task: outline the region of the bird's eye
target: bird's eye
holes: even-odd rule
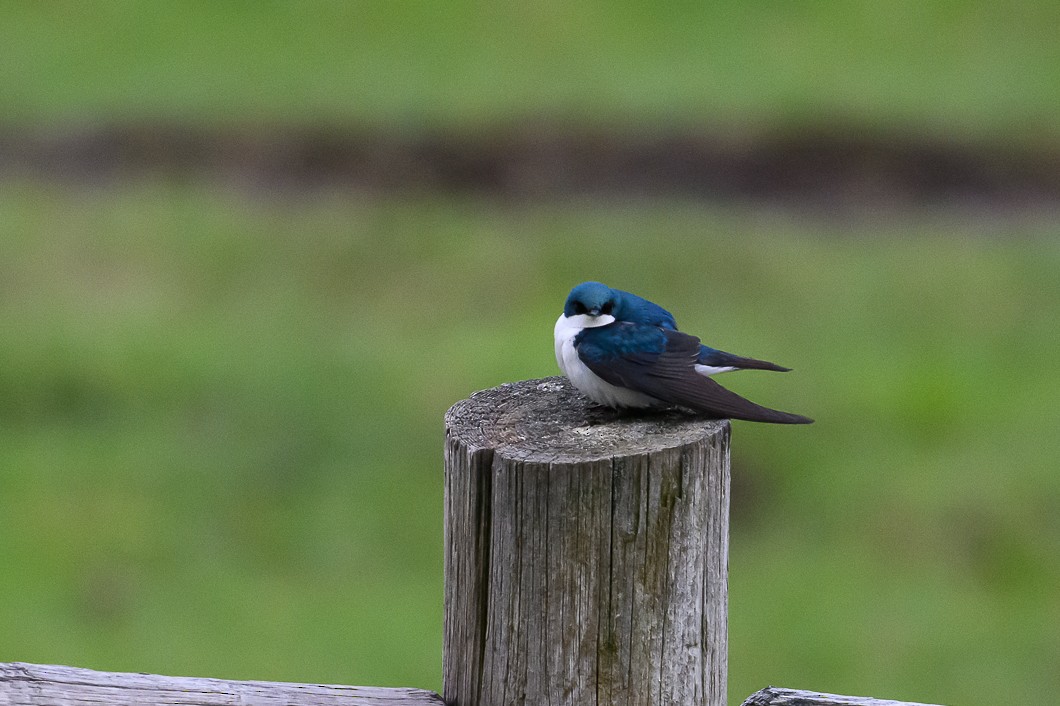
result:
[[[611,314],[615,303],[609,301],[602,306],[600,310],[602,314],[607,315]]]
[[[580,301],[576,301],[574,304],[574,310],[576,314],[586,314],[588,310],[586,306]]]

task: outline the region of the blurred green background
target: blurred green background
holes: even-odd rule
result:
[[[713,345],[795,367],[788,376],[749,373],[722,381],[752,399],[817,418],[808,429],[735,424],[731,567],[730,704],[769,684],[949,704],[1028,703],[1060,686],[1060,257],[1055,202],[1034,210],[888,205],[833,217],[751,200],[591,195],[515,200],[451,189],[362,191],[342,185],[253,190],[194,171],[141,170],[100,180],[0,168],[0,658],[125,671],[440,689],[442,572],[442,414],[458,398],[505,381],[556,374],[550,330],[571,285],[595,278],[658,300]],[[185,126],[198,131],[313,126],[383,135],[460,134],[545,120],[579,129],[690,130],[720,136],[838,126],[874,134],[953,139],[986,149],[1060,150],[1060,6],[1043,0],[991,6],[960,2],[651,4],[460,2],[5,3],[0,10],[0,144],[69,136],[104,126]]]

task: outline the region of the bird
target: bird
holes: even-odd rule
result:
[[[737,370],[752,369],[785,372],[791,370],[767,361],[735,355],[703,344],[698,337],[680,331],[672,314],[657,304],[639,296],[592,280],[577,285],[570,291],[554,329],[554,341],[557,363],[564,374],[580,392],[598,404],[618,409],[639,409],[674,405],[687,408],[705,417],[785,424],[808,424],[814,421],[810,418],[761,406],[726,389],[712,379],[712,375]]]

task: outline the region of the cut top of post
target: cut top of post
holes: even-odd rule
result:
[[[445,418],[448,433],[470,448],[488,448],[506,458],[525,462],[572,463],[644,454],[686,445],[726,430],[728,421],[706,419],[691,412],[675,409],[623,414],[596,405],[583,396],[562,376],[506,384],[478,392],[451,407]]]

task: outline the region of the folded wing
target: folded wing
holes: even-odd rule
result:
[[[617,322],[606,326],[587,329],[580,334],[576,343],[579,358],[592,372],[611,384],[636,390],[666,402],[690,408],[710,417],[787,424],[805,424],[814,421],[806,417],[767,408],[752,402],[724,388],[709,378],[696,373],[694,367],[700,355],[701,345],[699,338],[673,330],[624,322]]]

